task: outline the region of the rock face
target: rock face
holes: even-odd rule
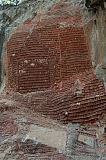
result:
[[[92,14],[93,19],[91,20],[89,24],[86,25],[86,30],[88,41],[89,47],[91,52],[92,58],[92,63],[93,65],[96,69],[96,73],[99,78],[100,79],[104,81],[105,83],[106,81],[106,66],[105,68],[106,64],[106,26],[105,28],[106,22],[106,11],[101,9],[99,9],[96,14]]]
[[[33,100],[32,106],[34,110],[43,114],[47,116],[49,115],[52,119],[56,119],[64,123],[73,122],[79,123],[94,122],[105,112],[106,104],[105,106],[106,99],[105,88],[103,82],[99,80],[96,76],[94,72],[94,68],[91,62],[91,58],[89,50],[84,26],[83,26],[82,16],[78,9],[68,4],[59,4],[55,6],[47,13],[38,15],[32,20],[25,22],[24,26],[19,27],[7,43],[7,58],[8,62],[7,71],[7,90],[14,91],[22,93],[28,93],[33,92],[42,91],[42,95],[43,101],[38,102],[39,108],[36,104],[36,100]],[[70,18],[70,12],[74,9],[73,17]],[[51,99],[51,95],[48,95],[48,89],[49,89],[53,97]],[[36,98],[42,97],[39,93]]]
[[[87,12],[82,2],[79,6],[78,1],[69,2],[61,3],[54,5],[56,0],[48,2],[48,1],[43,2],[39,1],[36,10],[40,10],[39,5],[48,4],[45,8],[46,13],[40,13],[34,16],[35,1],[33,1],[26,3],[23,9],[23,13],[26,13],[24,19],[22,12],[15,14],[19,17],[14,17],[15,11],[22,11],[22,8],[14,10],[12,14],[14,21],[9,20],[9,14],[5,16],[4,20],[6,23],[7,30],[19,20],[19,24],[22,23],[14,32],[7,34],[8,38],[6,49],[6,54],[3,55],[2,70],[2,86],[0,96],[0,158],[4,160],[19,160],[39,160],[43,159],[52,160],[70,160],[68,159],[77,160],[105,160],[106,158],[105,146],[106,142],[106,94],[104,72],[105,74],[105,54],[103,46],[101,46],[102,52],[102,56],[100,56],[99,47],[97,53],[95,50],[94,42],[97,42],[97,37],[88,31],[95,28],[90,16],[86,17]],[[25,6],[29,6],[28,12],[26,11]],[[95,54],[97,54],[99,58],[95,59]],[[102,10],[97,14],[101,14]],[[5,29],[3,33],[4,35],[6,30]],[[101,35],[103,30],[102,29],[100,35]],[[31,9],[30,6],[34,6]]]
[[[27,2],[22,4],[18,6],[9,7],[9,8],[2,10],[0,10],[0,59],[1,61],[1,57],[4,53],[5,55],[6,49],[5,51],[6,46],[6,42],[11,35],[11,33],[12,35],[18,26],[23,24],[25,20],[27,20],[29,18],[33,18],[38,13],[36,12],[44,11],[42,12],[49,10],[52,5],[59,2],[61,0],[52,0],[54,1],[48,0],[50,1],[46,0],[45,1],[39,0],[30,0],[32,1],[27,1]],[[0,66],[0,73],[2,72]],[[0,64],[1,66],[1,62],[0,60]],[[2,81],[0,78],[0,82]],[[1,75],[0,77],[1,79]]]
[[[45,159],[49,160],[53,159],[55,160],[59,159],[66,160],[70,159],[81,160],[86,160],[84,159],[91,160],[95,159],[99,160],[100,159],[105,160],[106,156],[105,151],[106,136],[105,129],[106,121],[106,117],[102,117],[102,119],[92,124],[84,124],[86,125],[75,124],[69,123],[68,125],[64,125],[60,124],[57,122],[35,113],[30,109],[25,106],[25,107],[21,104],[20,106],[17,102],[15,98],[19,97],[19,95],[16,95],[12,93],[12,94],[7,97],[7,95],[4,96],[5,101],[3,103],[3,96],[2,98],[2,104],[0,99],[0,103],[4,111],[0,109],[1,114],[0,115],[0,158],[7,160],[10,159],[24,159],[29,160],[27,159],[33,160],[38,159],[40,160]],[[12,102],[10,106],[8,102],[10,98],[13,99],[13,104]],[[43,134],[46,133],[46,135]]]
[[[91,12],[88,13],[87,8],[86,8],[83,0],[80,3],[80,0],[72,1],[74,0],[67,0],[66,2],[73,5],[82,3],[81,4],[80,7],[80,9],[83,15],[84,24],[86,24],[85,26],[87,27],[86,32],[88,40],[89,47],[91,52],[93,66],[95,66],[95,67],[99,64],[101,64],[101,68],[103,73],[102,78],[103,81],[106,81],[105,79],[106,73],[105,68],[104,70],[106,58],[105,57],[105,45],[106,47],[105,40],[105,29],[106,21],[105,23],[106,12],[100,8],[98,7],[97,13],[95,14],[94,14]],[[0,50],[1,54],[5,53],[6,42],[8,39],[14,32],[18,26],[23,24],[25,20],[26,20],[29,18],[34,18],[36,14],[40,12],[44,12],[50,10],[53,4],[56,4],[60,2],[64,2],[64,0],[52,0],[48,1],[36,0],[38,1],[30,0],[32,1],[23,4],[18,7],[19,6],[5,9],[7,10],[0,11],[0,28],[1,37],[0,41],[1,45],[0,44],[1,49]],[[97,73],[97,75],[101,72],[100,69]],[[104,5],[106,8],[106,4],[104,1]]]
[[[8,84],[9,88],[14,88],[16,91],[24,93],[43,89],[48,88],[52,85],[58,80],[60,81],[63,80],[68,79],[73,75],[84,72],[92,67],[91,64],[90,54],[88,50],[88,46],[85,35],[83,27],[66,27],[71,24],[76,25],[82,22],[82,18],[80,14],[78,15],[77,13],[70,18],[70,15],[67,15],[67,10],[72,10],[74,7],[70,7],[66,4],[62,4],[62,5],[54,7],[51,11],[44,15],[37,16],[32,20],[25,22],[24,26],[18,28],[15,34],[11,37],[7,43],[7,48],[8,70]],[[29,83],[32,83],[30,88]],[[40,23],[40,19],[42,19],[41,21]],[[29,76],[29,81],[28,79]]]

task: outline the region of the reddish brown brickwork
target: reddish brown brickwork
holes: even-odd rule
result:
[[[38,111],[44,114],[45,115],[63,122],[63,123],[67,123],[71,121],[71,122],[76,123],[83,123],[94,122],[99,119],[102,114],[106,112],[106,95],[103,82],[101,82],[98,80],[93,72],[94,71],[87,71],[87,72],[76,75],[70,78],[72,79],[65,81],[63,81],[61,82],[53,86],[53,87],[55,91],[53,94],[47,96],[47,101],[43,103],[43,104]]]
[[[90,54],[89,56],[88,46],[86,40],[86,38],[84,32],[84,28],[82,27],[78,28],[72,27],[61,29],[56,28],[56,25],[53,29],[53,25],[52,27],[44,28],[39,29],[37,30],[39,34],[41,40],[45,46],[51,50],[56,50],[58,54],[57,55],[57,61],[58,59],[56,66],[56,73],[55,78],[60,80],[69,78],[71,76],[78,73],[83,72],[86,70],[89,70],[91,67]]]
[[[19,92],[24,93],[39,90],[45,90],[45,89],[50,87],[51,82],[54,81],[54,74],[53,76],[54,69],[52,65],[52,64],[56,63],[55,60],[55,53],[54,53],[46,48],[39,39],[37,34],[36,32],[32,32],[29,36],[28,34],[27,40],[23,41],[18,41],[19,36],[23,38],[24,39],[26,35],[21,33],[15,34],[9,41],[7,45],[8,49],[7,53],[8,55],[8,60],[9,58],[8,65],[9,69],[8,76],[8,83],[9,87],[14,89]],[[14,42],[15,38],[17,40]],[[13,39],[14,37],[14,41]],[[17,45],[18,43],[18,47]],[[52,74],[51,72],[52,70]]]
[[[50,87],[54,82],[58,80],[59,81],[69,79],[72,75],[84,72],[84,71],[88,70],[92,67],[88,48],[88,45],[86,41],[86,38],[83,27],[76,27],[72,26],[63,28],[59,27],[58,22],[59,20],[58,18],[54,20],[57,20],[55,25],[45,26],[46,22],[49,22],[46,20],[39,23],[38,21],[38,26],[41,26],[36,28],[35,26],[31,24],[31,20],[25,21],[25,23],[23,27],[19,27],[16,32],[11,38],[7,44],[7,53],[9,61],[8,66],[9,70],[8,71],[8,86],[14,90],[24,93],[40,90],[45,90],[45,89]],[[78,16],[78,20],[82,22],[82,20],[81,16]],[[61,15],[60,16],[63,20],[64,23],[64,15],[62,18]],[[36,23],[36,21],[33,20],[33,23]],[[56,13],[55,12],[51,10],[51,12]]]
[[[34,20],[27,20],[23,26],[18,28],[16,32],[10,39],[7,44],[8,70],[8,88],[13,91],[16,91],[22,93],[35,92],[34,94],[24,96],[24,98],[16,95],[15,100],[20,102],[23,106],[29,107],[35,111],[50,117],[51,118],[56,119],[64,123],[72,122],[75,123],[82,123],[95,122],[106,110],[106,95],[105,91],[104,84],[98,80],[94,72],[94,69],[91,63],[91,59],[85,34],[84,27],[76,24],[82,23],[82,18],[80,13],[75,16],[71,17],[66,14],[66,10],[62,11],[62,8],[59,6],[55,6],[52,10],[43,16],[39,14]],[[64,23],[67,25],[61,27]],[[43,91],[41,92],[37,92],[35,91]],[[50,15],[55,15],[54,17]]]

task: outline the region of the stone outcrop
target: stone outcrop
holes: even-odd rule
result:
[[[98,70],[97,75],[99,74],[100,80],[101,78],[101,71],[102,73],[102,80],[105,81],[106,73],[104,68],[105,58],[105,45],[106,47],[105,40],[105,20],[106,14],[105,10],[102,10],[98,5],[98,8],[96,14],[94,13],[91,12],[93,11],[88,12],[86,7],[85,6],[85,1],[76,0],[76,1],[70,0],[72,1],[68,0],[66,2],[73,5],[78,4],[80,4],[80,9],[83,14],[83,16],[84,24],[85,24],[87,28],[86,32],[87,34],[88,42],[91,53],[92,58],[92,62],[95,67],[99,64],[99,65],[103,63],[100,70]],[[29,18],[33,19],[37,13],[42,12],[49,11],[52,6],[52,5],[60,2],[60,0],[44,1],[41,0],[37,1],[31,0],[21,5],[5,9],[6,10],[0,11],[0,16],[1,32],[1,36],[0,44],[1,42],[0,48],[1,46],[1,51],[0,51],[3,55],[5,52],[6,42],[8,39],[14,32],[18,26],[23,24],[25,20],[26,20]],[[104,2],[104,6],[106,9],[106,2]],[[64,2],[64,0],[61,0],[61,2]]]
[[[23,8],[14,10],[12,14],[14,21],[13,23],[6,14],[4,19],[8,32],[16,21],[15,31],[7,34],[8,39],[6,49],[6,54],[3,55],[2,70],[2,86],[0,96],[0,158],[4,160],[10,159],[11,160],[42,160],[58,160],[56,159],[65,160],[106,160],[106,154],[105,148],[106,142],[106,93],[104,73],[105,73],[105,54],[104,49],[105,45],[100,42],[97,43],[97,39],[103,39],[102,32],[106,29],[100,30],[99,25],[100,18],[98,18],[98,24],[93,33],[93,30],[97,22],[96,18],[94,22],[85,8],[82,2],[79,6],[78,1],[74,1],[72,6],[72,1],[54,5],[56,0],[48,2],[49,1],[41,2],[40,0],[36,7],[35,0],[25,4],[23,9],[23,13],[17,11],[22,11]],[[44,4],[49,4],[43,8],[46,12],[37,14],[35,17],[35,7],[37,12]],[[99,17],[103,12],[103,15],[101,24],[106,22],[102,21],[104,17],[105,11],[98,10]],[[94,34],[99,28],[100,34],[98,37]],[[14,18],[15,10],[19,13]],[[28,13],[25,7],[29,5]],[[85,13],[89,15],[87,18]],[[89,29],[93,29],[91,33]],[[96,16],[92,14],[93,18]],[[20,23],[22,24],[17,28]],[[98,47],[97,44],[101,44]],[[96,54],[98,55],[96,59]]]
[[[71,7],[69,8],[68,5],[62,5],[54,9],[49,13],[45,14],[47,16],[46,20],[42,20],[40,25],[40,19],[42,19],[44,15],[41,15],[40,17],[36,17],[31,22],[25,22],[24,26],[18,28],[15,34],[11,37],[7,43],[8,70],[8,85],[10,88],[14,87],[17,91],[25,93],[38,90],[42,90],[41,86],[44,88],[49,88],[55,81],[59,80],[59,81],[67,79],[74,74],[81,73],[91,68],[91,61],[87,43],[86,38],[83,27],[62,27],[64,28],[59,27],[59,23],[67,23],[66,25],[70,24],[71,22],[76,25],[82,22],[81,16],[76,14],[71,19],[70,16],[66,17],[68,15],[61,10],[64,8],[64,10],[71,9]],[[28,90],[27,88],[29,84],[28,77],[31,82],[32,90],[29,86]],[[26,86],[25,84],[26,78],[27,79]],[[52,18],[53,14],[56,17]],[[58,13],[59,10],[60,16]],[[60,15],[63,14],[63,17]],[[11,85],[12,87],[10,87],[10,83]]]
[[[71,122],[78,123],[82,123],[95,122],[106,110],[106,96],[104,83],[97,78],[95,74],[95,70],[91,62],[91,57],[84,28],[81,14],[78,9],[66,4],[60,4],[55,6],[47,13],[42,15],[42,14],[36,16],[35,19],[25,22],[24,26],[19,27],[7,43],[7,58],[8,62],[7,83],[7,89],[13,91],[23,93],[36,92],[40,91],[36,97],[37,98],[42,97],[42,101],[36,103],[36,99],[32,102],[32,97],[29,104],[31,103],[34,110],[48,116],[53,119],[56,119],[65,123]],[[77,9],[72,18],[69,13],[67,14],[68,9]],[[48,90],[50,90],[51,95],[48,95]]]

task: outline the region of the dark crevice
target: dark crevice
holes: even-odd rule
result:
[[[2,70],[2,68],[1,70],[2,66],[2,60],[1,62],[2,54],[3,45],[5,38],[5,27],[2,27],[1,31],[0,32],[0,87],[1,85],[1,76],[2,72],[1,74]]]
[[[96,13],[100,6],[102,9],[103,10],[105,10],[104,2],[106,2],[106,0],[87,0],[85,1],[85,5],[89,10],[90,12],[91,10]]]

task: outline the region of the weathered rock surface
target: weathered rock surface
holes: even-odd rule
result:
[[[0,11],[1,23],[1,30],[2,36],[0,41],[2,54],[6,52],[5,48],[6,42],[8,39],[7,52],[8,53],[3,55],[2,70],[2,86],[0,96],[0,160],[58,160],[106,160],[106,151],[105,147],[106,143],[106,94],[105,85],[106,81],[105,77],[106,73],[105,38],[105,14],[106,12],[99,9],[96,15],[88,13],[83,4],[81,2],[80,10],[83,15],[84,20],[82,24],[81,19],[76,17],[80,17],[79,10],[77,10],[77,16],[70,16],[76,13],[74,9],[78,8],[78,5],[68,12],[63,8],[67,6],[63,4],[59,5],[55,5],[50,11],[52,5],[61,1],[50,1],[30,1],[19,7],[3,10],[5,11]],[[29,69],[33,76],[37,72],[37,76],[41,78],[39,73],[34,68],[37,63],[37,69],[45,68],[44,67],[47,62],[43,57],[48,55],[59,53],[56,55],[63,55],[61,65],[62,63],[62,68],[57,60],[61,57],[57,57],[56,62],[59,64],[58,69],[54,70],[54,67],[50,67],[51,75],[59,75],[59,80],[51,78],[51,82],[47,88],[42,89],[42,86],[38,92],[39,85],[33,84],[32,82],[28,83],[29,79],[26,78],[22,84],[27,84],[27,88],[20,88],[17,78],[17,70],[21,76],[25,75],[25,69]],[[78,28],[81,28],[81,32],[83,31],[84,40],[80,42],[85,43],[87,37],[89,42],[85,44],[86,55],[81,58],[83,47],[79,51],[80,45],[77,46],[79,57],[75,56],[75,52],[70,56],[66,54],[70,49],[69,47],[73,45],[73,50],[75,50],[76,45],[72,44],[73,39],[75,39],[75,34],[72,38],[71,36],[75,30],[78,36]],[[60,28],[53,29],[53,33],[49,30],[50,36],[48,33],[48,29],[42,30],[45,24],[52,26],[59,21]],[[22,59],[24,53],[31,53],[35,53],[39,58],[29,62],[31,55],[28,60],[24,55],[23,62]],[[85,62],[87,59],[87,65],[76,66],[81,62]],[[79,0],[73,1],[69,0],[70,4],[78,4]],[[10,80],[10,88],[8,88],[8,80],[10,75],[14,76]],[[49,11],[48,13],[38,14],[35,18],[36,12]],[[71,35],[68,29],[68,24],[72,24]],[[37,48],[36,52],[31,47],[33,43]],[[22,35],[23,31],[27,31],[28,37]],[[39,26],[37,36],[35,35],[36,31],[36,25]],[[16,69],[16,62],[20,64],[20,68]],[[18,92],[27,90],[24,95]],[[54,61],[50,61],[50,65],[54,66]],[[73,67],[71,71],[68,67],[67,69],[67,63],[70,67]],[[79,39],[77,36],[77,40],[74,41],[80,43]],[[81,66],[85,67],[83,72]],[[41,81],[37,81],[41,84],[44,85]],[[14,40],[14,35],[16,39],[16,43]],[[59,70],[60,69],[59,73],[54,72]],[[16,36],[18,32],[20,36]],[[43,50],[45,54],[41,54]],[[22,48],[24,49],[20,52],[19,52]],[[15,48],[14,44],[17,44]],[[89,44],[89,50],[87,47]],[[63,45],[63,50],[61,49]],[[10,61],[11,63],[7,65]]]
[[[28,159],[32,160],[39,159],[43,159],[52,160],[50,159],[58,160],[56,159],[65,160],[72,159],[79,160],[79,159],[83,160],[87,159],[88,160],[94,160],[92,159],[98,160],[100,159],[105,160],[106,156],[105,148],[106,140],[106,116],[104,115],[100,120],[93,124],[88,124],[82,125],[69,123],[68,125],[63,125],[57,122],[40,115],[41,114],[35,113],[31,110],[29,110],[25,105],[25,107],[16,102],[14,98],[13,102],[10,106],[9,100],[10,98],[5,95],[4,96],[5,100],[1,102],[0,101],[0,105],[5,109],[3,110],[0,109],[1,114],[0,115],[0,156],[1,160],[14,159],[24,159],[28,160]],[[59,136],[60,133],[60,137],[54,137],[57,135]],[[43,134],[47,131],[46,135]],[[62,146],[63,142],[65,145]],[[51,139],[48,138],[52,136]],[[55,136],[53,136],[54,133]],[[62,142],[61,140],[62,137]]]

